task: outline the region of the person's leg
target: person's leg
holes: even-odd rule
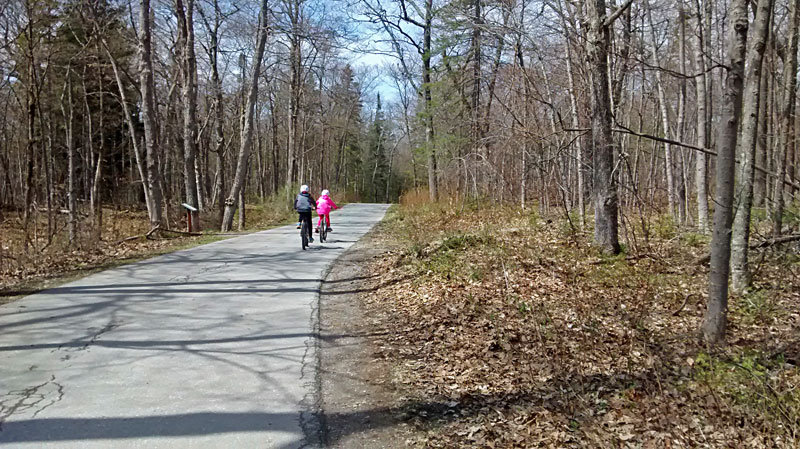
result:
[[[327,228],[329,232],[331,230],[330,213],[326,214],[325,215],[326,222],[327,224]]]
[[[307,225],[307,231],[309,238],[309,240],[313,240],[312,219],[310,210],[309,212],[305,213],[304,220],[306,221]]]

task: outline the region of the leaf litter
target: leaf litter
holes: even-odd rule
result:
[[[786,274],[798,266],[773,253],[776,262],[763,265],[757,280],[758,297],[732,298],[727,347],[711,350],[702,344],[697,331],[704,313],[707,268],[691,265],[703,249],[681,244],[680,239],[652,240],[644,253],[605,257],[591,247],[588,236],[567,237],[563,229],[531,213],[497,207],[454,211],[442,206],[400,207],[381,228],[380,237],[392,249],[371,263],[368,291],[364,298],[367,316],[374,327],[386,333],[376,341],[376,357],[392,361],[394,382],[408,399],[408,416],[425,435],[416,445],[426,447],[798,447],[800,424],[800,375],[797,361],[800,309],[797,279]]]

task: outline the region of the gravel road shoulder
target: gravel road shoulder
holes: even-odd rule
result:
[[[373,328],[364,315],[363,297],[370,294],[366,281],[370,278],[365,269],[369,262],[388,250],[376,235],[380,232],[374,229],[347,251],[334,265],[322,285],[320,297],[320,374],[321,404],[324,423],[323,439],[330,448],[395,448],[413,446],[412,428],[405,422],[400,393],[393,389],[391,382],[391,367],[386,361],[375,356],[374,345],[381,332]]]

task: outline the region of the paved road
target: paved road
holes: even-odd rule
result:
[[[315,411],[316,375],[315,330],[319,285],[329,265],[385,215],[386,205],[351,204],[333,215],[334,232],[326,244],[315,243],[303,253],[297,231],[291,226],[225,240],[114,269],[0,307],[0,446],[14,448],[277,448],[315,447],[319,436]]]

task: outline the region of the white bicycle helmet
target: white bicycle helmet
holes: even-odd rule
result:
[[[300,189],[300,193],[308,192],[309,190],[309,189],[308,185],[302,185]]]
[[[325,196],[330,194],[329,190],[325,189],[323,191],[322,189],[321,196]]]

